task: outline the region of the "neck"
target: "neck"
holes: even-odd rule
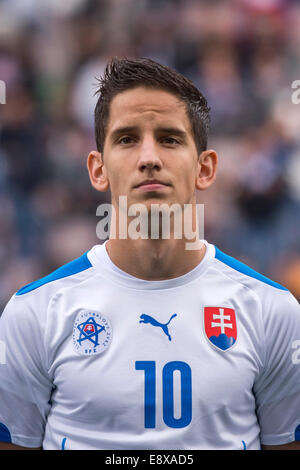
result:
[[[177,277],[186,274],[197,266],[203,258],[206,250],[205,244],[198,239],[191,244],[191,240],[187,240],[183,239],[179,240],[173,239],[164,240],[140,239],[136,240],[126,239],[109,239],[106,245],[108,254],[112,262],[118,267],[129,274],[141,279],[148,280],[164,280]],[[187,244],[193,245],[193,249],[186,249]]]
[[[106,245],[108,253],[113,263],[124,271],[138,278],[149,280],[161,280],[173,278],[186,274],[200,263],[205,253],[205,246],[199,239],[198,227],[199,228],[197,208],[194,200],[182,213],[179,204],[172,214],[167,205],[159,219],[152,218],[153,212],[147,212],[141,217],[133,219],[128,216],[127,208],[121,208],[115,204],[114,219],[111,228],[109,240]],[[164,217],[167,222],[168,232],[166,235],[166,226],[163,222]],[[134,231],[138,225],[141,232]],[[152,234],[155,227],[155,236]]]
[[[110,258],[114,264],[124,271],[138,278],[148,280],[164,280],[180,276],[186,274],[194,268],[200,263],[204,256],[206,248],[204,244],[199,241],[200,248],[196,250],[186,250],[183,240],[120,240],[112,239],[107,242],[106,247]]]

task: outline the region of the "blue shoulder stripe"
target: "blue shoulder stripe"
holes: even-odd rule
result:
[[[90,268],[92,265],[89,260],[86,253],[80,257],[62,266],[48,275],[21,288],[16,294],[18,296],[25,294],[38,288],[43,285],[59,279],[73,275]]]
[[[300,441],[300,424],[298,424],[296,428],[294,433],[295,441]]]
[[[215,246],[215,258],[239,272],[248,276],[256,279],[279,289],[288,291],[287,288],[273,281],[261,274],[257,272],[243,263],[228,255],[224,253]]]
[[[4,424],[0,422],[0,441],[2,442],[9,443],[13,442],[11,440],[11,435],[9,429]]]

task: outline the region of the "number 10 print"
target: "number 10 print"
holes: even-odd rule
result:
[[[192,386],[191,369],[189,365],[184,362],[178,361],[173,361],[168,363],[163,367],[162,374],[163,408],[163,418],[164,422],[168,427],[175,428],[181,428],[185,427],[191,422],[192,416]],[[136,361],[135,366],[136,370],[143,370],[145,378],[144,400],[145,408],[145,428],[155,428],[156,418],[156,365],[155,361]],[[180,377],[181,415],[179,419],[174,417],[174,371],[180,371]]]

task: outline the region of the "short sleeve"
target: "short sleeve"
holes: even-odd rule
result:
[[[296,299],[287,291],[282,291],[277,294],[265,299],[264,307],[265,361],[264,367],[255,382],[253,390],[256,398],[257,414],[261,431],[261,443],[267,445],[279,445],[299,440],[300,414],[300,306]]]
[[[50,408],[49,400],[51,395],[52,385],[46,370],[46,358],[40,314],[27,296],[14,296],[7,305],[0,319],[0,441],[7,442],[26,447],[42,447],[46,419]]]

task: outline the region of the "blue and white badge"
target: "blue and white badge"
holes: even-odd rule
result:
[[[76,317],[73,328],[73,345],[75,350],[78,354],[87,356],[96,355],[104,352],[109,347],[112,336],[112,329],[109,320],[101,312],[88,310],[81,310]]]

